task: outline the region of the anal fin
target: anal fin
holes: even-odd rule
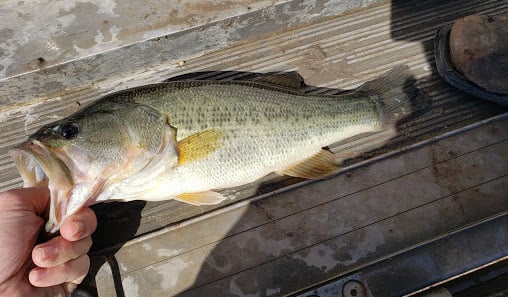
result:
[[[182,202],[194,205],[212,205],[219,204],[227,198],[221,194],[217,192],[209,191],[204,192],[186,193],[178,195],[174,199]]]
[[[322,149],[319,153],[288,168],[287,168],[281,172],[286,175],[308,179],[319,179],[324,178],[331,175],[339,170],[340,166],[337,164],[336,159],[333,153],[327,150]]]

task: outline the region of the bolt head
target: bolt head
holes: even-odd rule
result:
[[[364,287],[362,283],[356,280],[351,280],[346,282],[343,286],[342,291],[342,295],[345,297],[367,297],[367,291],[365,287]]]

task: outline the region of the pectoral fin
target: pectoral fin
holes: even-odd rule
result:
[[[206,157],[217,149],[222,146],[223,134],[220,130],[206,130],[191,135],[183,139],[178,142],[178,154],[179,152],[178,163],[179,165],[198,160],[202,159]]]
[[[303,178],[310,179],[318,179],[326,177],[334,173],[340,169],[340,168],[335,159],[334,154],[329,151],[325,150],[321,150],[320,152],[313,156],[284,170],[282,173],[286,175]]]
[[[176,200],[190,204],[195,205],[212,205],[217,204],[221,202],[227,198],[221,194],[216,192],[210,191],[205,192],[187,193],[181,194],[174,198]]]

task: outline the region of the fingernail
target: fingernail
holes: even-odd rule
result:
[[[81,237],[85,232],[85,227],[83,223],[78,221],[76,222],[74,222],[72,232],[73,236],[77,237]]]
[[[42,280],[46,277],[48,272],[47,269],[42,269],[36,268],[32,270],[30,274],[31,274],[31,278],[32,280],[37,282]]]

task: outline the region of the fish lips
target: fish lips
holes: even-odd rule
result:
[[[30,140],[19,145],[11,150],[10,153],[19,171],[24,183],[24,187],[30,187],[44,185],[48,185],[50,181],[53,187],[60,189],[72,186],[72,181],[66,165],[53,154],[47,147],[37,140]]]
[[[67,205],[71,196],[74,184],[68,168],[51,150],[38,140],[30,140],[17,146],[10,151],[12,157],[23,180],[24,187],[45,186],[49,188],[51,197],[49,213],[49,218],[45,228],[47,232],[54,233],[59,230],[60,224],[67,212]]]

